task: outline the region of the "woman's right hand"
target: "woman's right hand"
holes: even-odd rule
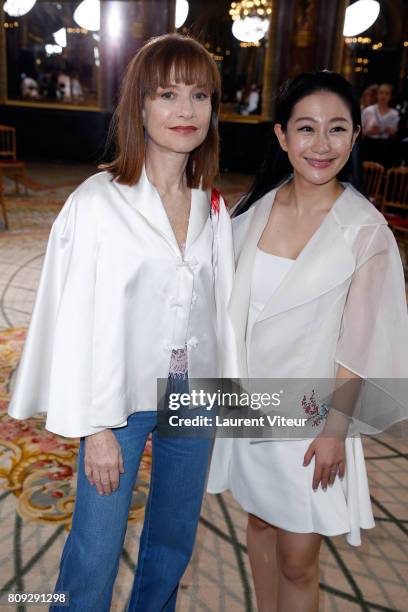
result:
[[[112,491],[116,491],[119,485],[119,481],[120,473],[124,473],[124,468],[121,448],[114,434],[109,428],[101,432],[87,436],[85,439],[85,473],[91,485],[95,485],[99,494],[104,494],[109,495]]]

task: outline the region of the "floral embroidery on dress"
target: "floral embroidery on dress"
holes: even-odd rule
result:
[[[313,388],[311,396],[307,399],[305,394],[301,402],[304,412],[308,416],[307,420],[308,424],[310,422],[313,427],[316,427],[320,425],[322,421],[326,418],[329,411],[329,407],[327,404],[323,403],[320,404]]]

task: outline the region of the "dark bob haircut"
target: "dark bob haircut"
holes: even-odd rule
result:
[[[287,125],[296,104],[305,97],[321,91],[333,93],[339,96],[345,103],[350,111],[354,132],[361,126],[361,116],[359,102],[353,91],[351,84],[340,74],[325,70],[312,73],[302,73],[282,86],[277,97],[275,114],[273,125],[280,124],[283,131],[286,131]],[[287,180],[293,171],[287,153],[281,149],[276,135],[274,133],[269,140],[268,152],[251,188],[238,205],[234,213],[234,217],[243,213],[255,202],[268,192]],[[360,179],[361,171],[358,154],[354,148],[349,159],[337,177],[341,181],[349,182],[360,191],[365,193]]]
[[[221,92],[221,81],[218,69],[212,57],[197,40],[177,34],[167,34],[151,39],[141,48],[129,63],[122,85],[118,105],[113,118],[111,129],[116,145],[116,157],[111,163],[101,164],[100,168],[109,171],[119,183],[131,185],[137,183],[140,177],[145,159],[145,139],[142,112],[146,96],[154,97],[158,87],[168,87],[172,81],[189,85],[195,84],[206,89],[211,97],[212,112],[209,130],[204,142],[190,154],[186,169],[188,187],[194,188],[201,187],[206,190],[211,187],[219,171],[219,161],[218,115]]]

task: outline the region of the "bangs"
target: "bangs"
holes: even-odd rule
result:
[[[168,87],[172,84],[196,85],[212,94],[220,92],[220,77],[217,69],[209,53],[192,39],[184,38],[185,39],[172,41],[170,45],[168,41],[166,45],[157,45],[151,49],[152,53],[144,65],[143,75],[144,95],[153,97],[159,87],[164,88]]]

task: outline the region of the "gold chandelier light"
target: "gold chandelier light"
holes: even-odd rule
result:
[[[272,0],[242,0],[237,2],[231,2],[231,7],[229,13],[234,21],[248,17],[257,17],[262,19],[269,18],[272,13]]]

